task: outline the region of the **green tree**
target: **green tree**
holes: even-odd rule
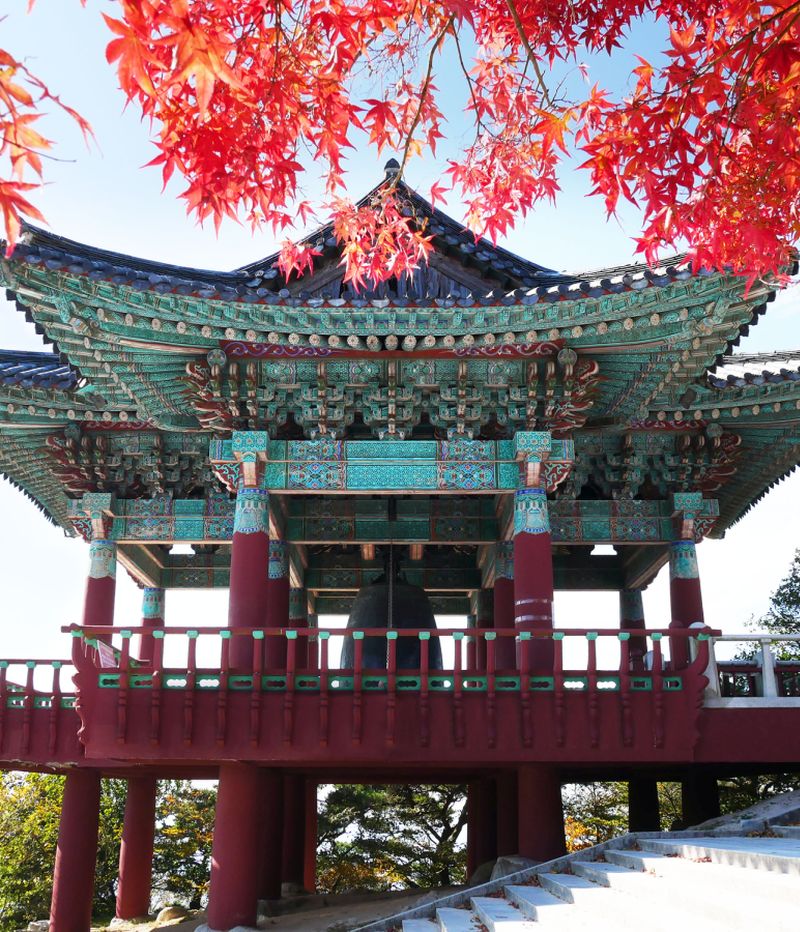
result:
[[[332,787],[325,793],[319,815],[318,856],[318,885],[323,892],[337,893],[353,889],[381,891],[393,889],[438,887],[464,882],[466,870],[465,849],[459,837],[466,823],[465,791],[461,785],[413,785],[389,786],[345,785]]]
[[[798,635],[798,641],[778,642],[772,647],[778,660],[800,660],[800,548],[795,553],[787,575],[783,579],[771,597],[768,612],[758,620],[750,622],[750,627],[773,634],[788,635]]]
[[[42,774],[6,773],[0,776],[0,928],[4,932],[18,928],[33,919],[45,918],[49,913],[53,869],[58,832],[64,777]],[[124,784],[119,781],[102,781],[100,823],[94,909],[97,916],[106,917],[113,915],[120,834],[124,801]]]
[[[188,781],[162,781],[159,785],[159,794],[157,806],[157,828],[154,849],[153,876],[153,889],[164,902],[178,902],[194,909],[200,907],[208,886],[216,797],[214,790],[197,786]]]
[[[584,784],[568,784],[563,787],[562,798],[564,808],[566,837],[569,850],[577,850],[602,842],[627,831],[627,807],[628,799],[627,782],[595,782]]]

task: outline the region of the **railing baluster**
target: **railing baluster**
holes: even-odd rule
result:
[[[653,631],[651,637],[653,652],[653,661],[651,675],[653,706],[653,723],[654,745],[662,748],[664,741],[663,692],[664,688],[663,681],[663,656],[661,646],[662,634]]]
[[[31,732],[31,718],[33,709],[35,692],[34,687],[34,672],[36,665],[36,661],[26,661],[27,671],[24,690],[23,701],[23,722],[21,744],[21,749],[23,753],[27,753],[30,748]]]
[[[360,744],[362,735],[362,683],[363,661],[363,643],[364,631],[353,630],[352,635],[354,646],[353,690],[352,697],[352,730],[351,739],[354,744]]]
[[[294,717],[295,683],[297,656],[297,630],[285,630],[286,646],[285,654],[286,660],[286,684],[284,692],[283,713],[283,734],[282,738],[284,745],[289,745],[292,741]]]
[[[599,742],[599,716],[598,693],[597,662],[597,632],[586,632],[587,646],[587,681],[590,741],[591,747],[597,747]]]
[[[153,629],[152,634],[154,641],[153,664],[151,696],[150,731],[150,742],[155,745],[159,743],[160,737],[161,703],[163,684],[163,661],[165,629]]]
[[[252,665],[253,669],[253,680],[250,698],[250,742],[253,747],[258,746],[260,737],[264,666],[265,658],[265,646],[264,639],[265,635],[263,630],[256,629],[252,631],[253,647]]]
[[[464,733],[463,684],[465,675],[463,665],[463,643],[464,635],[462,631],[453,632],[454,652],[454,668],[453,673],[454,677],[453,696],[453,716],[454,742],[457,747],[462,747],[464,743]]]
[[[420,742],[423,747],[429,746],[430,738],[429,703],[429,647],[430,631],[420,631],[418,635],[420,646],[420,691],[419,698],[420,720]]]
[[[320,657],[319,667],[320,685],[319,726],[319,741],[322,746],[327,746],[329,737],[329,665],[328,661],[329,631],[319,631]]]
[[[50,700],[49,733],[48,748],[49,754],[54,754],[56,750],[61,709],[62,694],[61,689],[60,678],[62,663],[59,661],[52,661],[51,665],[53,670],[51,695]]]
[[[495,666],[496,656],[495,648],[496,644],[496,631],[484,631],[483,635],[485,643],[485,649],[483,653],[485,658],[487,689],[487,732],[488,746],[492,748],[496,747],[497,737],[496,700],[496,670]]]
[[[397,648],[397,630],[387,630],[386,634],[387,642],[387,688],[386,727],[385,742],[387,746],[395,745],[396,710]]]
[[[183,743],[188,746],[192,744],[196,695],[196,649],[200,631],[194,630],[189,630],[186,635],[188,640],[187,647],[186,684],[184,699]]]

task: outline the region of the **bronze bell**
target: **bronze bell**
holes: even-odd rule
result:
[[[436,629],[436,622],[428,597],[422,588],[409,584],[401,573],[390,548],[385,571],[371,583],[361,588],[355,598],[347,624],[347,629]],[[364,669],[385,669],[387,665],[387,639],[383,637],[366,637],[363,642],[362,663]],[[397,668],[408,670],[420,668],[420,641],[415,638],[398,637],[397,642]],[[443,670],[439,638],[429,639],[429,670]],[[354,642],[352,638],[345,638],[340,664],[342,669],[352,669],[354,664]]]

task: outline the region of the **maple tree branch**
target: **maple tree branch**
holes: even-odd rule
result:
[[[476,127],[485,131],[490,132],[481,118],[477,99],[474,88],[475,83],[468,71],[463,57],[461,45],[457,32],[454,28],[453,32],[458,59],[462,71],[465,77],[472,101],[476,118]]]
[[[526,53],[526,55],[532,66],[544,99],[548,106],[553,109],[557,108],[551,97],[537,58],[533,49],[525,33],[524,28],[515,4],[515,0],[506,0],[506,4],[508,8],[515,26],[518,35]]]
[[[423,107],[429,91],[433,75],[433,66],[436,54],[440,48],[446,34],[451,29],[455,19],[455,14],[451,14],[437,35],[429,53],[426,72],[419,96],[417,109],[411,125],[407,134],[400,166],[393,183],[392,188],[396,186],[402,175],[408,160],[414,132],[421,119]]]

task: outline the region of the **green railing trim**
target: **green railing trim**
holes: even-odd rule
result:
[[[555,678],[551,676],[530,676],[529,681],[530,689],[533,690],[543,691],[545,690],[550,691],[555,689]]]
[[[459,641],[464,639],[464,633],[460,631],[456,632],[455,631],[452,635],[453,640],[459,640]]]
[[[228,689],[235,690],[241,691],[246,690],[252,690],[254,686],[254,676],[245,674],[230,674],[228,677]]]
[[[415,691],[420,689],[422,684],[422,678],[418,676],[404,675],[398,675],[396,678],[396,689],[399,691]]]
[[[121,629],[118,633],[123,640],[130,640],[133,636],[133,632],[129,629]]]
[[[265,636],[264,631],[256,629],[251,632],[252,638],[255,640],[264,640]]]
[[[620,641],[628,641],[630,638],[630,633],[626,631],[627,632],[619,632],[617,636]]]
[[[232,635],[231,631],[227,630],[222,630],[218,632],[221,639],[227,640],[231,639]]]
[[[9,666],[9,662],[5,660],[1,661],[0,662],[0,669],[7,669]]]
[[[98,677],[98,684],[99,688],[118,688],[120,684],[120,674],[113,674],[101,673]]]
[[[193,629],[186,632],[186,637],[190,639],[195,639],[199,638],[199,630]]]
[[[467,691],[474,692],[486,691],[488,687],[488,678],[484,676],[465,676],[462,681],[462,688]]]
[[[183,690],[187,688],[189,680],[188,674],[175,674],[173,675],[167,675],[162,677],[162,688],[169,690]]]
[[[562,632],[552,632],[552,636],[553,640],[555,640],[559,641],[564,640],[565,634]]]
[[[388,687],[388,676],[384,675],[373,676],[372,675],[362,677],[362,689],[369,691],[385,691]]]
[[[299,691],[318,691],[321,684],[321,677],[318,675],[298,675],[295,679],[295,689]]]
[[[526,641],[531,640],[531,632],[527,631],[521,631],[518,636],[520,641]]]
[[[650,636],[653,641],[658,641],[662,640],[663,636],[660,632],[654,632],[650,634]]]
[[[398,632],[395,630],[388,630],[386,633],[387,640],[398,640]]]
[[[420,641],[425,641],[430,640],[430,631],[419,631],[418,636]]]
[[[593,631],[588,631],[585,636],[588,641],[595,641],[598,637],[598,633]]]
[[[665,676],[662,681],[664,690],[673,691],[678,691],[682,690],[683,685],[681,677]]]
[[[133,688],[139,689],[152,688],[154,684],[154,678],[152,674],[131,674],[129,677],[129,685]]]
[[[27,669],[35,669],[37,665],[37,661],[33,660],[29,660],[25,662],[25,665]]]
[[[521,678],[517,676],[495,676],[495,689],[503,691],[518,691],[521,687]]]
[[[215,690],[220,688],[222,684],[222,679],[221,675],[206,674],[201,676],[195,680],[195,689],[200,690]]]
[[[327,688],[337,691],[345,691],[352,690],[354,686],[354,677],[337,675],[329,672],[327,675],[328,677]]]
[[[63,661],[54,661],[50,664],[54,670],[58,670],[62,669],[63,665]]]
[[[154,639],[159,640],[163,640],[165,636],[165,633],[163,629],[152,629],[151,635]]]
[[[438,675],[429,677],[428,687],[433,691],[452,692],[455,687],[455,676]]]
[[[320,640],[328,640],[330,637],[330,632],[328,631],[319,631],[317,635]]]
[[[630,689],[633,691],[652,691],[653,685],[651,677],[645,676],[637,676],[631,677],[630,684]]]
[[[298,632],[295,630],[285,630],[285,636],[287,640],[296,640],[298,637]]]
[[[83,636],[83,632],[81,628],[77,628],[70,631],[70,636],[74,638],[80,638]]]
[[[483,638],[487,641],[493,641],[497,638],[496,632],[490,631],[486,631]]]
[[[364,632],[357,630],[352,630],[352,636],[353,640],[363,640],[365,636]]]

